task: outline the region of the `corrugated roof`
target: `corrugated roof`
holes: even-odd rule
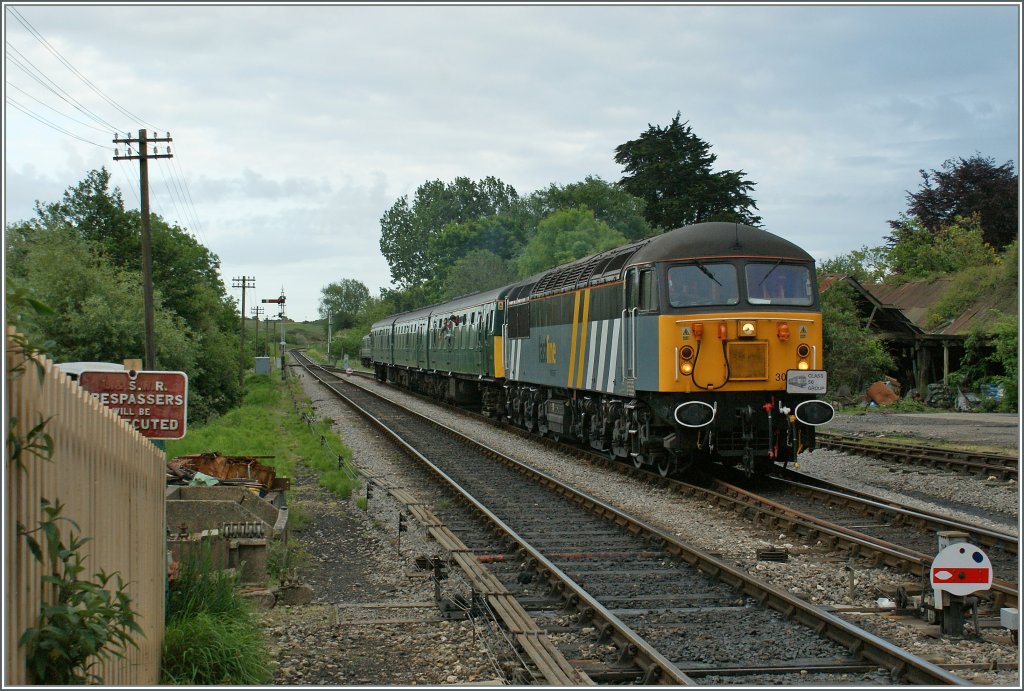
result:
[[[935,328],[928,328],[928,317],[931,307],[947,295],[953,287],[953,279],[948,277],[914,281],[898,285],[874,284],[864,284],[863,288],[884,305],[894,307],[927,334],[965,336],[986,320],[991,309],[998,309],[1006,313],[1008,306],[1000,304],[998,296],[988,296],[975,303],[954,319]],[[1016,309],[1014,304],[1010,313],[1015,313]]]

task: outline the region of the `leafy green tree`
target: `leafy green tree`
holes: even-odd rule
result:
[[[830,391],[836,393],[845,388],[852,393],[860,392],[870,383],[881,379],[883,375],[894,367],[894,361],[883,345],[878,336],[873,335],[861,324],[856,307],[853,288],[845,282],[837,282],[822,293],[821,300],[823,331],[823,361],[829,377],[828,382]]]
[[[330,315],[333,329],[347,329],[354,325],[370,299],[370,292],[362,282],[352,279],[342,279],[341,281],[333,282],[322,288],[319,306],[319,313],[321,317],[326,319]]]
[[[487,249],[475,249],[454,263],[448,274],[448,279],[442,291],[441,298],[445,300],[460,296],[493,289],[515,282],[518,278],[514,264],[503,259]]]
[[[898,238],[888,252],[888,259],[892,272],[906,279],[927,277],[952,273],[967,267],[996,264],[997,256],[995,250],[985,242],[978,213],[968,217],[957,217],[952,224],[942,226],[936,233],[925,228],[918,218],[902,216],[903,223],[897,232]]]
[[[424,284],[436,274],[439,264],[452,258],[433,254],[431,250],[433,238],[441,233],[446,226],[501,213],[511,207],[518,199],[518,195],[512,187],[491,176],[475,182],[465,177],[459,177],[447,184],[439,180],[425,182],[417,190],[411,205],[407,196],[400,197],[381,219],[381,250],[390,267],[392,280],[400,289]]]
[[[977,153],[970,158],[949,159],[944,162],[942,170],[920,171],[923,181],[918,192],[908,192],[908,208],[906,214],[889,223],[894,232],[889,239],[891,244],[899,243],[907,229],[905,216],[915,217],[923,228],[937,236],[943,228],[955,223],[958,217],[968,217],[977,214],[983,233],[983,240],[999,251],[1017,237],[1019,227],[1018,178],[1011,160],[997,167],[993,159],[984,157]]]
[[[654,231],[644,216],[645,204],[643,200],[627,192],[623,189],[596,176],[588,175],[584,181],[561,186],[552,183],[548,187],[533,193],[527,198],[527,205],[538,220],[560,210],[578,208],[587,208],[593,211],[595,218],[606,223],[629,241],[638,240],[653,235]]]
[[[142,325],[140,212],[125,210],[120,190],[109,189],[110,173],[103,169],[89,172],[83,181],[68,189],[59,203],[36,203],[36,217],[6,226],[7,274],[58,312],[61,319],[35,325],[27,324],[53,341],[56,360],[111,360],[117,362],[144,352],[144,341],[135,339],[135,323]],[[238,310],[219,277],[219,259],[183,229],[151,213],[151,228],[158,367],[185,371],[189,378],[189,417],[193,422],[224,411],[241,401],[242,390],[237,378]]]
[[[517,261],[520,275],[525,277],[549,268],[627,243],[625,237],[604,222],[596,219],[592,210],[579,208],[558,210],[540,222],[536,235],[529,241]]]
[[[27,287],[35,298],[53,309],[53,313],[35,315],[17,326],[49,343],[52,349],[49,354],[55,361],[104,361],[119,362],[144,351],[141,279],[139,275],[113,266],[103,257],[90,253],[91,243],[71,233],[57,232],[23,252],[23,260],[17,267],[9,267],[10,278]],[[156,358],[159,369],[190,371],[194,368],[194,353],[190,341],[191,333],[181,319],[171,311],[158,309],[155,314]],[[162,295],[156,289],[153,296],[159,305]]]
[[[834,274],[842,276],[852,276],[862,283],[874,283],[882,281],[889,274],[889,267],[888,250],[883,246],[870,247],[864,245],[859,249],[826,260],[819,265],[818,270],[820,274]]]
[[[620,188],[646,202],[645,214],[649,223],[663,231],[699,222],[714,221],[738,222],[757,226],[762,219],[751,211],[757,208],[754,200],[749,194],[756,184],[746,179],[743,171],[726,170],[714,172],[712,168],[718,157],[711,152],[711,146],[695,135],[687,123],[680,121],[682,115],[678,111],[670,125],[664,128],[651,125],[637,138],[615,148],[615,161],[624,167],[625,175],[619,182]]]

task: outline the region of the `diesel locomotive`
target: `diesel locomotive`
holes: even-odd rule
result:
[[[516,283],[381,319],[363,341],[377,378],[447,401],[472,406],[539,434],[586,444],[614,458],[667,475],[712,461],[741,468],[748,477],[762,475],[775,464],[784,465],[815,446],[815,428],[833,419],[834,408],[818,398],[826,392],[827,376],[822,364],[822,323],[813,258],[795,244],[762,229],[734,223],[704,223],[687,226],[561,265]]]

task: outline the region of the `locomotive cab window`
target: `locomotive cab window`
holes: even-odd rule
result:
[[[732,264],[718,263],[694,263],[670,267],[667,273],[669,302],[672,307],[689,307],[707,305],[736,305],[739,301],[739,292],[736,267]]]
[[[745,266],[745,275],[748,301],[753,304],[809,306],[813,304],[813,295],[810,270],[805,266],[776,263],[750,263]]]

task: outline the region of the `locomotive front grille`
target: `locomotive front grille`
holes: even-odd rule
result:
[[[727,354],[729,366],[730,380],[767,380],[767,342],[728,342],[727,347]]]

